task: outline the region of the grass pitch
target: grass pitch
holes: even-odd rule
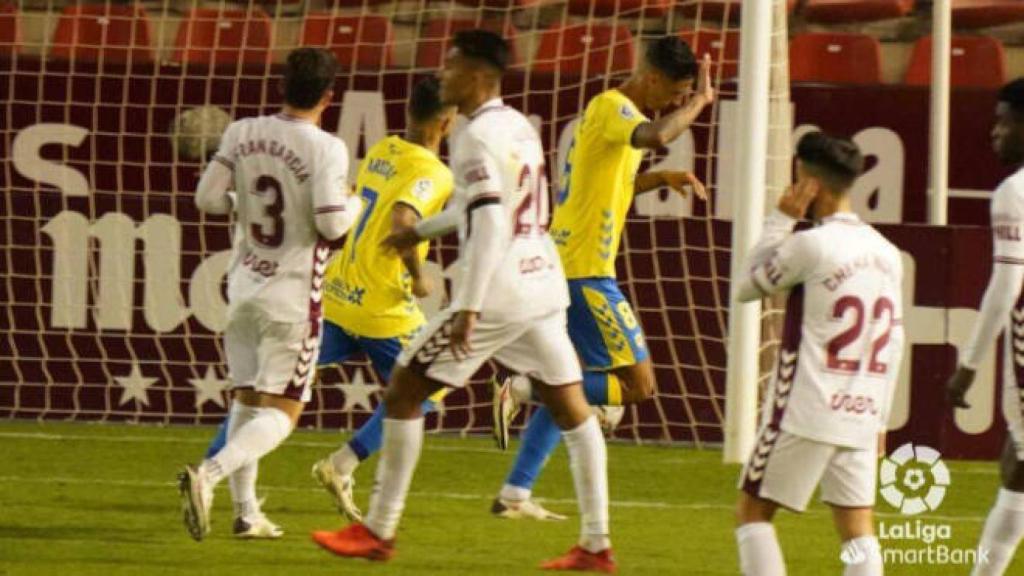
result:
[[[571,515],[569,522],[508,521],[492,518],[487,511],[515,453],[499,453],[489,440],[428,436],[398,538],[398,555],[387,565],[340,559],[318,549],[309,539],[310,530],[343,526],[325,493],[314,485],[308,473],[313,462],[333,450],[346,436],[334,433],[299,431],[260,464],[259,493],[268,497],[263,510],[287,532],[282,540],[271,542],[235,541],[230,535],[231,515],[226,483],[217,491],[211,536],[201,544],[191,541],[181,523],[174,477],[181,464],[199,459],[214,431],[210,428],[8,422],[0,424],[0,575],[259,575],[418,574],[445,575],[538,574],[537,562],[562,553],[576,541],[578,522],[566,454],[560,446],[535,491],[551,509]],[[732,516],[738,467],[721,465],[719,452],[612,444],[609,449],[613,541],[622,574],[738,575]],[[922,522],[949,525],[952,538],[933,543],[951,548],[973,548],[998,485],[995,464],[978,462],[951,462],[952,486],[941,508]],[[818,503],[803,516],[780,512],[777,525],[791,576],[841,574],[838,545],[827,509]],[[967,575],[969,566],[890,563],[886,574]],[[358,471],[357,498],[365,508],[376,459]],[[907,521],[880,501],[880,522],[902,525]],[[891,549],[925,548],[919,540],[888,540],[882,545]],[[1024,562],[1019,558],[1006,574],[1024,574]]]

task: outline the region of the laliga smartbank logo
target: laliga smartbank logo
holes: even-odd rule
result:
[[[988,550],[953,548],[947,543],[953,538],[953,526],[947,523],[930,521],[926,518],[911,518],[925,513],[934,512],[939,509],[951,485],[950,473],[939,452],[931,447],[909,443],[901,446],[881,461],[879,472],[879,490],[883,500],[904,518],[894,522],[880,521],[878,539],[881,545],[880,553],[884,564],[928,565],[968,565],[987,562]],[[859,564],[865,562],[873,551],[853,547],[844,550],[841,558],[845,564]]]

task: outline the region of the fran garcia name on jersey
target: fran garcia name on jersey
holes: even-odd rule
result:
[[[244,157],[256,155],[266,155],[280,160],[295,177],[299,184],[305,183],[310,177],[307,163],[291,149],[275,140],[268,140],[262,139],[252,139],[241,142],[236,146],[235,151],[238,157]]]

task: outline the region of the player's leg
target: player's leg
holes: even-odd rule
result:
[[[583,365],[583,388],[587,401],[593,405],[613,405],[636,404],[653,394],[653,373],[642,331],[628,303],[613,278],[575,279],[569,281],[571,303],[567,312],[569,336]],[[491,511],[505,517],[549,518],[548,514],[532,515],[508,515],[502,508],[502,500],[506,508],[518,499],[531,509],[547,512],[529,500],[535,482],[558,441],[560,435],[546,407],[541,407],[530,417],[514,464]]]
[[[800,512],[805,509],[835,450],[832,446],[812,441],[780,431],[775,420],[761,429],[756,446],[742,472],[739,485],[741,490],[736,509],[737,528],[735,534],[738,545],[741,571],[746,576],[780,576],[786,573],[783,556],[772,521],[779,506]],[[781,414],[776,415],[781,421]]]
[[[220,451],[226,443],[229,429],[231,416],[229,411],[229,413],[218,427],[217,432],[208,447],[204,457],[209,458],[213,457],[216,453]]]
[[[999,491],[997,499],[986,520],[978,548],[979,552],[978,561],[971,576],[1001,576],[1005,573],[1024,534],[1024,435],[1011,424],[1011,432],[1007,439],[1001,461],[1002,487]]]
[[[841,541],[840,557],[845,565],[844,576],[881,576],[883,572],[883,559],[880,545],[874,531],[873,510],[877,488],[878,450],[874,447],[867,449],[837,448],[821,480],[821,500],[831,506],[835,525]]]

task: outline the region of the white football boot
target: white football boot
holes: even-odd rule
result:
[[[278,526],[272,522],[261,512],[256,513],[236,518],[233,525],[233,533],[236,538],[243,539],[276,539],[283,536],[283,530]]]
[[[495,376],[491,381],[493,393],[493,401],[492,405],[493,415],[493,436],[498,448],[503,451],[508,449],[510,433],[509,426],[522,408],[522,403],[515,392],[513,384],[516,377],[510,374],[499,381],[499,377]]]
[[[337,473],[329,457],[314,463],[312,470],[312,476],[331,496],[338,511],[351,521],[357,523],[362,521],[362,512],[355,503],[353,493],[355,482],[351,475],[342,475]]]
[[[491,513],[497,517],[509,519],[532,519],[548,521],[562,521],[567,519],[567,516],[555,513],[546,509],[538,503],[531,499],[521,500],[509,500],[498,497],[492,502]]]
[[[202,541],[210,531],[210,512],[213,500],[213,486],[199,468],[188,465],[178,476],[178,485],[184,524],[192,538],[197,541]]]

